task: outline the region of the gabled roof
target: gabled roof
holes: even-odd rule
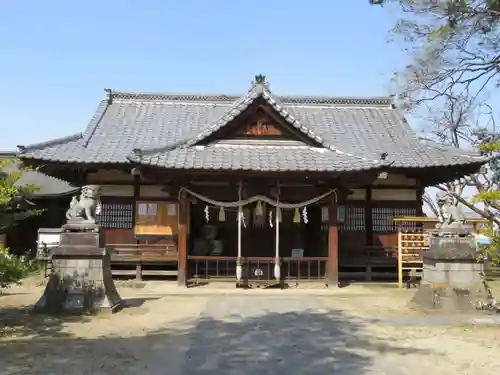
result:
[[[401,168],[421,168],[485,163],[486,159],[474,154],[457,150],[447,150],[420,140],[388,98],[341,98],[278,96],[273,94],[262,76],[257,76],[250,89],[242,96],[227,95],[131,93],[107,91],[107,98],[101,102],[85,133],[45,143],[21,147],[21,158],[70,163],[126,163],[144,164],[177,169],[207,169],[295,171],[339,171],[377,169],[382,167]],[[300,143],[240,143],[215,142],[201,147],[199,143],[228,124],[243,112],[258,98],[262,98],[290,125],[317,143],[317,147]]]
[[[47,175],[37,171],[32,170],[24,173],[22,175],[16,183],[17,186],[21,186],[32,185],[37,187],[38,189],[30,195],[33,198],[49,197],[54,196],[67,195],[77,192],[78,188],[71,185],[67,182]],[[9,159],[17,157],[17,153],[13,152],[0,152],[0,159]],[[16,164],[10,164],[4,171],[0,170],[0,173],[5,172],[19,170],[19,166]]]
[[[267,104],[277,112],[283,120],[305,135],[313,141],[333,151],[337,151],[335,147],[326,142],[322,137],[318,135],[308,126],[303,124],[290,113],[282,103],[280,99],[272,94],[269,89],[262,76],[252,84],[249,91],[243,96],[237,99],[227,111],[216,121],[208,127],[200,131],[196,134],[180,143],[176,144],[175,147],[183,146],[188,147],[193,146],[229,124],[239,116],[254,103],[259,98],[263,98]]]

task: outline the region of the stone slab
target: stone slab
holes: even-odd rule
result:
[[[468,288],[473,285],[481,284],[482,279],[481,274],[484,265],[473,260],[467,261],[460,261],[455,260],[451,262],[444,260],[432,260],[426,259],[423,265],[423,277],[421,283],[424,284],[428,283],[435,284],[447,284],[454,288]]]
[[[471,235],[461,236],[456,235],[454,236],[437,236],[431,235],[429,238],[429,250],[423,253],[423,259],[458,260],[474,260],[478,258],[478,252],[475,237]]]

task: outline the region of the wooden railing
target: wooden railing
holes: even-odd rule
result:
[[[177,266],[178,258],[177,247],[173,244],[107,244],[106,248],[112,249],[111,262],[112,274],[115,276],[135,276],[139,281],[144,276],[177,276],[178,272]]]
[[[303,282],[306,281],[321,281],[325,280],[326,274],[326,265],[329,257],[308,257],[306,258],[282,258],[282,275],[284,275],[285,279],[291,281],[295,280]]]
[[[177,261],[178,253],[175,245],[167,244],[106,244],[106,247],[114,250],[111,256],[111,262],[150,262],[173,261],[173,260]]]
[[[240,284],[247,284],[260,283],[269,285],[283,283],[325,280],[326,263],[328,258],[324,257],[300,258],[280,258],[280,280],[274,279],[274,271],[275,259],[271,257],[241,257],[243,272],[243,276]],[[213,281],[223,281],[236,282],[236,273],[237,257],[209,256],[188,256],[188,282],[195,283]]]
[[[340,252],[339,265],[341,278],[345,279],[356,280],[363,279],[368,282],[377,279],[386,281],[395,280],[397,273],[397,249],[393,247],[375,246],[367,246],[359,248],[343,248]]]
[[[188,256],[187,267],[187,280],[193,280],[232,281],[236,280],[236,257],[214,256]]]

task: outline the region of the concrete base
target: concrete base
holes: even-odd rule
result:
[[[53,270],[43,295],[35,306],[35,311],[55,314],[62,313],[71,313],[76,314],[101,312],[105,311],[116,312],[122,308],[122,300],[113,282],[110,265],[110,255],[108,251],[97,247],[72,245],[56,247],[52,255]],[[98,233],[64,233],[64,237],[84,234],[87,241],[90,234],[98,237]],[[81,243],[81,239],[76,237],[69,240],[74,240]],[[67,243],[69,238],[64,238],[60,243]]]
[[[446,313],[471,313],[477,311],[477,301],[487,301],[487,294],[483,285],[479,284],[466,289],[454,288],[448,285],[430,284],[422,284],[419,289],[410,302],[411,307],[419,310],[430,311],[438,311]]]

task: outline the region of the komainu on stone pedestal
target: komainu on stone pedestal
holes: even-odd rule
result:
[[[478,300],[487,300],[487,292],[482,281],[483,263],[478,261],[478,252],[475,238],[470,227],[465,224],[459,210],[451,204],[449,195],[437,198],[443,218],[443,222],[430,232],[429,241],[429,250],[423,253],[423,271],[421,284],[412,301],[412,306],[426,310],[437,310],[449,312],[471,311],[475,310]]]
[[[82,189],[82,194],[79,201],[73,201],[71,206],[67,213],[68,223],[63,226],[59,246],[52,252],[52,272],[43,295],[35,306],[35,311],[51,313],[91,313],[105,311],[117,312],[122,306],[122,301],[113,281],[111,272],[109,251],[101,246],[99,230],[94,217],[96,205],[91,202],[90,196],[98,198],[98,186],[91,189]]]
[[[74,196],[66,213],[67,223],[62,227],[63,231],[98,231],[98,227],[96,219],[96,214],[99,207],[99,201],[101,190],[98,185],[86,185],[81,188],[81,193],[79,197]]]

